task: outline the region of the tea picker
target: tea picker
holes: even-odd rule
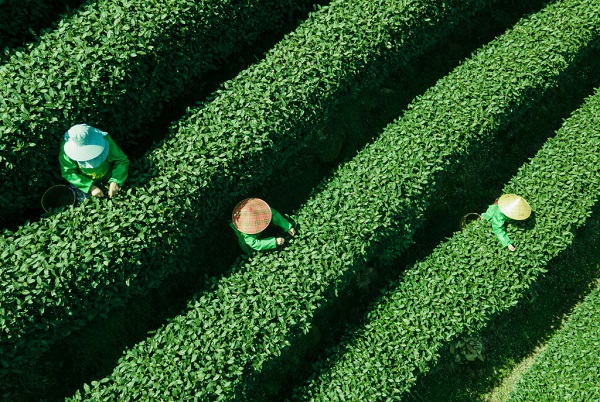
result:
[[[505,222],[511,219],[518,220],[525,220],[531,215],[531,208],[525,199],[515,194],[505,194],[496,200],[496,202],[488,207],[487,211],[480,216],[484,219],[491,222],[493,230],[503,247],[507,247],[511,251],[515,251],[515,248],[507,234],[504,228]]]
[[[59,158],[62,177],[68,181],[79,202],[91,196],[98,197],[104,197],[104,192],[100,186],[108,184],[107,196],[111,198],[119,192],[128,176],[129,159],[107,133],[86,124],[77,124],[70,128],[64,135],[64,140],[61,144]]]
[[[238,238],[238,242],[244,252],[249,253],[256,251],[271,250],[283,245],[286,240],[282,237],[268,237],[262,236],[262,233],[271,223],[279,227],[293,237],[296,233],[291,223],[264,201],[258,198],[248,198],[239,202],[235,207],[232,214],[232,221],[231,226]]]

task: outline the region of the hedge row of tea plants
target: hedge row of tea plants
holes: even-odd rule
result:
[[[596,288],[580,305],[576,307],[565,324],[549,341],[546,347],[535,359],[533,364],[522,376],[518,381],[514,390],[510,395],[510,401],[539,401],[543,400],[564,401],[595,401],[600,399],[600,288]]]
[[[395,0],[365,0],[350,2],[338,0],[315,12],[295,31],[274,47],[263,60],[224,84],[211,101],[194,108],[170,130],[165,141],[131,166],[129,181],[116,199],[107,201],[95,199],[81,206],[24,226],[14,233],[6,231],[0,239],[0,289],[1,358],[10,366],[0,366],[0,374],[15,370],[31,360],[28,356],[46,349],[48,344],[62,338],[100,314],[121,305],[133,295],[159,285],[166,276],[185,267],[193,244],[219,219],[225,220],[234,205],[295,153],[317,128],[323,116],[342,96],[357,92],[421,51],[454,24],[489,3],[485,0],[408,2],[404,8]]]
[[[0,221],[26,207],[38,206],[43,192],[52,185],[61,182],[57,154],[64,132],[74,124],[84,122],[108,131],[122,147],[132,141],[147,141],[141,127],[157,116],[165,104],[184,93],[191,83],[243,45],[255,40],[263,31],[281,25],[296,9],[311,1],[305,0],[262,0],[258,1],[212,0],[199,2],[194,0],[98,0],[81,7],[74,15],[61,21],[55,29],[42,37],[40,43],[30,44],[24,51],[18,52],[0,67],[0,86],[5,92],[0,101],[0,206]]]
[[[588,218],[600,195],[600,127],[597,122],[600,111],[600,90],[563,124],[553,139],[548,140],[534,158],[522,167],[504,189],[504,193],[514,193],[523,196],[532,207],[533,215],[529,220],[507,225],[507,233],[517,246],[514,253],[502,247],[487,222],[478,221],[439,245],[426,259],[415,264],[373,304],[360,327],[346,335],[328,358],[331,363],[323,361],[316,365],[318,375],[295,395],[302,400],[400,400],[420,376],[427,372],[450,341],[462,335],[478,332],[491,318],[515,305],[535,280],[546,271],[546,264],[560,252],[572,244],[575,232]],[[587,7],[598,7],[598,2],[588,3]],[[532,400],[547,400],[547,389],[543,389],[545,398]]]
[[[565,1],[526,21],[479,52],[415,101],[403,117],[389,126],[375,142],[365,148],[351,161],[341,166],[329,180],[325,181],[293,217],[301,230],[287,248],[277,252],[257,255],[235,264],[230,273],[216,282],[211,290],[197,295],[188,307],[188,311],[127,352],[111,376],[85,387],[84,395],[76,394],[74,400],[156,399],[255,400],[265,396],[260,378],[271,367],[278,371],[277,356],[310,329],[312,316],[334,302],[336,295],[352,281],[364,262],[379,254],[392,258],[408,245],[424,210],[434,194],[435,182],[476,148],[476,143],[492,136],[506,123],[536,101],[598,33],[598,20],[585,16],[592,1]],[[395,251],[383,250],[377,245],[390,238],[403,239]],[[566,28],[563,21],[567,16],[572,23]]]

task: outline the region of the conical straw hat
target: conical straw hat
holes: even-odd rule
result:
[[[498,200],[498,206],[501,212],[509,218],[516,220],[522,220],[526,219],[530,216],[531,212],[531,208],[525,199],[517,195],[513,194],[506,194],[501,196]]]
[[[256,234],[266,229],[271,221],[272,216],[270,208],[266,202],[258,198],[247,198],[238,203],[234,209],[232,215],[232,220],[236,228],[241,232],[247,234]]]

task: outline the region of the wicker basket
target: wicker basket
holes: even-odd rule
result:
[[[43,208],[45,212],[50,212],[57,209],[57,208],[64,207],[75,204],[76,198],[70,186],[66,185],[56,185],[49,188],[43,195],[41,203]]]
[[[480,214],[471,212],[464,215],[460,220],[459,225],[461,230],[465,228],[469,223],[481,219],[481,215]]]

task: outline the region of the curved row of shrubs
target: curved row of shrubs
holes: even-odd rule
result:
[[[535,280],[546,271],[546,264],[560,252],[572,244],[574,233],[588,218],[600,195],[600,127],[597,122],[600,109],[600,90],[563,124],[563,126],[515,176],[504,188],[504,192],[522,195],[531,205],[534,215],[528,220],[508,225],[507,233],[517,247],[514,254],[501,246],[487,222],[478,221],[439,245],[426,259],[416,263],[373,304],[359,328],[349,331],[327,358],[318,363],[315,377],[295,394],[300,400],[398,400],[404,396],[419,376],[427,372],[451,341],[461,335],[478,331],[494,316],[516,304]],[[532,400],[548,400],[548,389],[543,387],[544,398]],[[583,2],[587,7],[598,6],[598,2]]]
[[[257,1],[219,0],[202,1],[188,0],[137,0],[125,1],[99,0],[82,6],[75,14],[61,21],[54,30],[42,36],[39,43],[29,45],[26,50],[16,53],[0,69],[0,85],[6,93],[0,100],[0,215],[0,222],[27,207],[38,205],[44,190],[63,180],[60,176],[57,154],[64,132],[74,124],[84,122],[110,132],[121,146],[134,141],[147,141],[141,127],[157,116],[165,104],[184,93],[191,83],[243,45],[251,42],[267,29],[279,26],[297,9],[311,2],[307,0],[261,0]]]
[[[540,354],[536,356],[532,366],[522,375],[511,394],[509,400],[514,402],[547,400],[558,401],[591,401],[600,400],[600,288],[595,288],[570,315],[567,322],[549,341],[546,347]]]
[[[25,225],[13,234],[6,231],[0,239],[0,290],[1,359],[10,363],[8,368],[0,366],[0,374],[18,370],[52,342],[62,338],[100,314],[121,305],[133,295],[159,285],[166,276],[185,267],[194,243],[218,219],[226,219],[233,205],[298,150],[341,96],[357,92],[401,63],[416,55],[457,22],[489,3],[485,0],[412,2],[404,9],[394,0],[348,2],[338,0],[310,15],[307,21],[270,51],[264,60],[252,66],[224,85],[212,100],[192,110],[171,129],[166,140],[132,165],[126,189],[114,200],[94,200],[41,221]]]
[[[301,229],[288,248],[274,253],[257,255],[235,264],[230,274],[216,281],[211,290],[195,296],[186,313],[175,318],[152,337],[129,350],[109,377],[85,387],[85,394],[76,393],[74,400],[152,399],[259,400],[270,397],[261,378],[270,378],[266,370],[281,370],[276,357],[288,352],[290,345],[311,329],[313,316],[335,301],[336,295],[352,282],[364,262],[375,256],[391,259],[406,249],[426,207],[434,195],[436,182],[476,148],[477,143],[488,139],[537,100],[597,37],[597,21],[584,17],[591,1],[561,3],[521,23],[514,29],[485,47],[413,103],[402,118],[387,127],[376,141],[362,150],[353,160],[341,166],[329,180],[325,181],[293,217]],[[388,246],[391,238],[400,239],[393,250],[382,250],[381,244]],[[563,22],[567,15],[572,24],[566,29]]]

